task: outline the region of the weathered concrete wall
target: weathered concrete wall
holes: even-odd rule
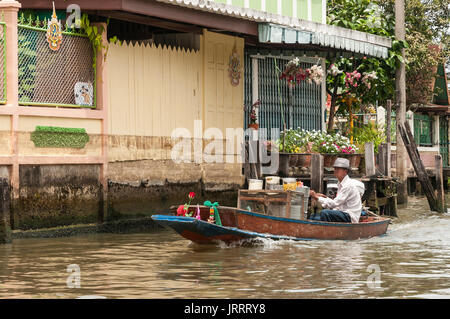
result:
[[[79,224],[85,224],[148,217],[155,213],[168,212],[171,206],[186,203],[189,191],[198,194],[192,204],[201,204],[206,200],[217,201],[222,206],[236,206],[237,192],[244,182],[241,172],[241,164],[205,164],[183,163],[177,164],[170,160],[141,160],[139,161],[130,161],[112,162],[108,164],[109,182],[107,198],[107,211],[103,213],[102,188],[99,182],[100,167],[96,165],[20,165],[20,179],[19,198],[13,201],[11,224],[13,229],[20,230],[36,229]],[[8,175],[8,168],[2,167],[0,174]]]
[[[241,175],[241,164],[205,164],[183,163],[177,164],[170,160],[143,160],[139,161],[110,162],[108,168],[109,176],[108,199],[108,212],[106,220],[142,217],[161,212],[167,212],[170,206],[186,203],[188,192],[195,192],[197,196],[192,203],[201,204],[206,200],[217,201],[222,206],[236,206],[237,198],[237,190],[244,184],[244,179]]]
[[[96,223],[101,219],[99,215],[100,210],[101,188],[99,181],[99,166],[95,165],[44,165],[40,166],[22,165],[20,169],[20,179],[19,198],[14,200],[13,219],[12,223],[14,229],[32,229],[74,224]]]

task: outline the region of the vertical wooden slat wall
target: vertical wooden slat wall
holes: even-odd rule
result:
[[[109,74],[109,134],[116,135],[157,136],[169,137],[175,128],[183,127],[193,132],[194,126],[194,120],[200,119],[201,107],[201,96],[199,88],[202,71],[202,57],[199,51],[191,51],[179,48],[164,47],[151,45],[123,43],[123,45],[111,44],[108,52]]]
[[[241,38],[205,31],[202,37],[200,50],[196,51],[173,47],[134,43],[110,44],[108,59],[109,112],[110,160],[170,159],[171,145],[170,137],[175,128],[186,128],[194,138],[194,120],[202,120],[202,132],[211,127],[220,129],[225,142],[227,128],[243,128],[244,80],[241,72],[240,85],[232,86],[229,74],[229,59],[234,47],[241,58],[242,71],[244,66],[243,55],[244,40]],[[241,152],[236,146],[231,155],[237,155]],[[142,143],[147,143],[142,148]]]

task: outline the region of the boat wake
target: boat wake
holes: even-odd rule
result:
[[[369,239],[371,241],[383,243],[429,243],[450,242],[450,213],[444,214],[434,214],[426,216],[422,216],[416,219],[403,222],[400,220],[389,227],[386,236]]]

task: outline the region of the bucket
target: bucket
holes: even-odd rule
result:
[[[254,179],[250,179],[249,182],[249,190],[262,190],[263,186],[263,180]]]
[[[271,189],[271,187],[269,186],[275,185],[279,185],[280,183],[280,177],[276,176],[269,176],[265,178],[265,188],[267,189]]]
[[[283,178],[283,190],[286,191],[288,190],[295,191],[297,187],[297,179],[295,178]]]
[[[297,181],[297,179],[295,178],[283,178],[282,181],[283,179],[283,184],[287,184],[296,183]]]

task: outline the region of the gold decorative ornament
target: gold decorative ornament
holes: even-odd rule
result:
[[[234,47],[229,59],[229,69],[228,67],[229,75],[231,80],[231,84],[234,86],[238,86],[240,81],[241,75],[241,66],[240,57],[238,53],[237,52],[236,47]]]
[[[57,17],[55,9],[54,2],[53,3],[53,12],[52,19],[48,21],[48,25],[46,37],[49,44],[49,48],[53,51],[57,51],[60,49],[62,41],[62,30],[61,21],[57,19]]]

